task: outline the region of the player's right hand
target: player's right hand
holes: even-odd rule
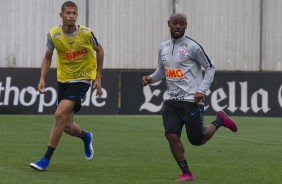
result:
[[[45,92],[45,82],[41,80],[40,81],[37,88],[40,94],[44,94]]]
[[[195,96],[194,97],[194,102],[197,106],[198,104],[199,103],[204,103],[205,101],[205,94],[200,92],[196,92]]]
[[[145,86],[151,83],[152,82],[152,78],[149,76],[143,76],[142,81],[143,86]]]

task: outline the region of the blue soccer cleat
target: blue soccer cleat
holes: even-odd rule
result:
[[[92,133],[90,132],[86,132],[86,138],[84,142],[84,147],[85,157],[87,160],[91,160],[93,158],[94,154],[94,150],[92,145],[93,137]]]
[[[49,164],[50,161],[44,157],[43,156],[40,160],[34,163],[31,163],[30,166],[31,168],[36,170],[38,171],[42,171],[46,169]]]

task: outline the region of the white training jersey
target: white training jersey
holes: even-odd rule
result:
[[[205,93],[209,88],[214,78],[215,68],[213,64],[206,54],[201,46],[197,42],[186,36],[184,36],[178,39],[173,39],[171,38],[161,44],[160,46],[158,58],[158,66],[154,73],[150,75],[152,82],[155,82],[166,78],[167,91],[167,95],[164,100],[172,100],[187,101],[194,102],[194,97],[196,92],[200,92]],[[204,75],[202,70],[202,66],[205,70]]]

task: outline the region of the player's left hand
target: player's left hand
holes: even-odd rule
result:
[[[205,94],[200,92],[196,92],[196,93],[194,97],[194,102],[197,106],[198,103],[204,103],[205,101]]]
[[[97,97],[101,97],[103,93],[102,92],[101,82],[101,78],[96,78],[93,82],[93,88],[97,90],[96,98]]]

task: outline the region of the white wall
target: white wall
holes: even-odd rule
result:
[[[177,3],[176,9],[181,12],[185,12],[188,17],[189,26],[188,27],[187,34],[203,45],[208,55],[214,60],[216,67],[221,70],[259,70],[259,43],[260,23],[259,25],[260,17],[260,0],[211,0],[207,1],[203,0],[179,0]]]
[[[273,0],[269,1],[265,1],[263,5],[264,9],[263,23],[262,52],[263,50],[262,55],[263,66],[264,70],[269,71],[281,71],[282,69],[282,1],[280,0]]]
[[[2,29],[0,36],[0,67],[22,67],[26,68],[35,67],[40,67],[42,59],[45,53],[47,34],[50,28],[59,24],[61,21],[59,14],[63,0],[24,0],[0,0],[0,18]],[[80,1],[75,1],[79,7],[79,9],[85,10],[85,0],[78,0]],[[83,12],[79,17],[79,22],[85,22],[85,15]],[[55,58],[51,66],[55,67]]]
[[[278,0],[267,1],[263,0],[263,13],[262,38],[260,42],[260,0],[175,0],[176,11],[185,13],[188,18],[188,27],[186,34],[200,43],[210,57],[214,60],[217,70],[259,71],[260,67],[260,43],[262,44],[262,69],[270,71],[281,71],[282,43],[282,27],[281,20],[282,2]],[[157,53],[160,43],[169,37],[167,22],[173,8],[172,0],[89,0],[89,26],[105,49],[105,59],[104,68],[141,69],[151,69],[156,67],[157,61]],[[40,67],[45,50],[47,31],[54,26],[60,24],[59,11],[64,0],[0,0],[0,19],[2,27],[0,37],[0,67]],[[86,0],[75,0],[79,8],[79,15],[78,24],[86,25]],[[51,66],[55,68],[55,58]]]
[[[105,68],[130,68],[134,69],[147,68],[155,68],[157,65],[157,54],[160,43],[164,41],[168,36],[169,34],[166,23],[170,14],[170,1],[168,0],[109,0],[105,0],[101,1],[90,1],[90,22],[89,27],[94,28],[95,33],[105,50]]]

